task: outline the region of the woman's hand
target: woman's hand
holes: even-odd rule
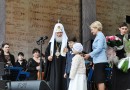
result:
[[[40,71],[40,66],[38,66],[37,65],[36,70]]]
[[[91,56],[88,54],[84,54],[84,59],[88,60],[87,59]]]
[[[48,56],[48,60],[51,61],[52,61],[53,56],[52,58],[52,56]]]

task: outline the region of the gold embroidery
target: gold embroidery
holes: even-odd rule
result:
[[[60,51],[59,48],[60,50],[60,45],[58,46],[56,42],[56,49],[57,49],[55,54],[57,57],[58,59],[60,55]]]

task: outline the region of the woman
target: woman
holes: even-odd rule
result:
[[[125,90],[130,89],[130,70],[126,73],[125,73],[122,71],[118,69],[116,65],[113,65],[112,78],[112,90]],[[130,39],[130,35],[126,34],[128,33],[128,28],[127,24],[123,22],[123,23],[120,24],[118,30],[119,28],[120,34],[115,35],[117,36],[123,41],[124,35],[127,36],[127,39]],[[125,58],[126,57],[126,53],[124,49],[124,48],[121,49],[116,51],[116,55],[117,55],[119,59]],[[122,43],[123,46],[123,42]]]
[[[40,72],[40,50],[38,48],[34,48],[36,49],[33,49],[32,54],[33,54],[33,58],[31,58],[28,60],[27,67],[27,71],[31,73],[30,74],[29,80],[37,80],[37,74],[39,70]]]
[[[106,39],[103,33],[102,32],[102,24],[98,21],[93,22],[90,26],[91,32],[93,35],[97,35],[96,36],[93,42],[92,47],[93,51],[88,54],[85,54],[85,59],[89,59],[87,58],[91,57],[93,58],[94,68],[94,80],[98,88],[98,90],[105,90],[105,78],[106,80],[105,73],[105,68],[108,64],[107,60],[106,51],[107,46],[106,43]]]

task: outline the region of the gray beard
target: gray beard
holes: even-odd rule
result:
[[[56,42],[61,43],[62,41],[62,37],[57,37],[56,35]]]

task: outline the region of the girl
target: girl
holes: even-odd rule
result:
[[[72,63],[70,73],[70,77],[69,75],[70,80],[69,89],[67,90],[87,90],[87,84],[86,75],[86,71],[85,62],[83,56],[80,55],[81,52],[82,54],[83,48],[83,47],[81,43],[75,43],[73,46],[72,50],[75,55],[72,59]]]

